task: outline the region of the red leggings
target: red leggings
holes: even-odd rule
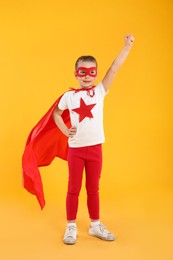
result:
[[[76,219],[78,207],[78,199],[80,192],[82,184],[82,180],[84,168],[85,168],[86,178],[87,202],[88,210],[90,218],[95,220],[99,219],[99,182],[101,174],[102,162],[102,148],[101,143],[97,145],[90,146],[75,148],[70,148],[69,146],[68,157],[69,178],[68,183],[68,189],[66,201],[66,205],[67,219],[68,221]]]

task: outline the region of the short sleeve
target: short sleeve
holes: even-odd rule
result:
[[[108,92],[107,90],[106,92],[102,82],[101,82],[97,85],[97,89],[98,88],[101,95],[102,96],[104,97]]]
[[[66,92],[61,98],[58,104],[58,108],[61,110],[63,110],[67,109],[67,97]]]

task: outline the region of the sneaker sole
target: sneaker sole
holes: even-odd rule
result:
[[[91,233],[89,233],[90,236],[98,238],[105,241],[111,241],[109,242],[114,241],[115,241],[116,238],[109,239],[107,238],[101,237]]]
[[[76,243],[77,242],[72,243],[66,242],[64,240],[64,244],[69,245],[75,245]]]
[[[64,244],[68,245],[72,245],[76,244],[76,241],[72,242],[67,242],[63,240]]]

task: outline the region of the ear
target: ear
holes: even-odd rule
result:
[[[74,73],[74,75],[77,79],[77,74],[75,70]]]

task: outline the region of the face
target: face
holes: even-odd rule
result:
[[[94,83],[97,78],[97,71],[96,64],[93,62],[88,61],[86,62],[81,61],[78,63],[78,67],[76,71],[75,72],[75,76],[77,79],[79,83],[80,87],[92,87]]]

